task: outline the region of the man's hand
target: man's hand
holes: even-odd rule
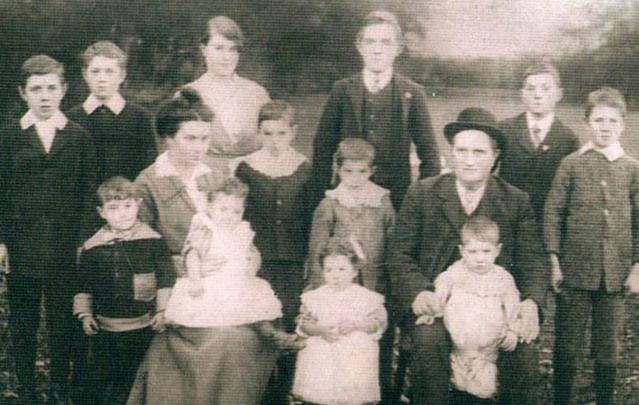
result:
[[[501,341],[500,346],[501,349],[509,352],[513,351],[516,347],[518,338],[517,334],[513,331],[509,330],[508,332],[507,330]]]
[[[155,314],[151,320],[151,326],[152,330],[158,333],[160,333],[164,331],[166,327],[166,325],[164,315],[164,311],[160,311]]]
[[[632,267],[631,271],[625,283],[626,288],[633,294],[639,294],[639,263],[635,263]]]
[[[98,333],[99,329],[99,325],[92,315],[88,314],[82,318],[82,324],[84,332],[87,336],[92,336]]]
[[[10,269],[9,268],[9,257],[7,248],[5,244],[0,244],[0,273],[4,274],[8,274]]]
[[[552,266],[551,280],[552,286],[553,291],[557,294],[561,292],[561,286],[563,282],[563,273],[559,265],[558,264]]]
[[[438,300],[434,292],[428,291],[423,291],[418,294],[414,301],[412,305],[412,309],[414,313],[418,317],[422,315],[430,315],[434,316],[438,313],[439,309],[439,305]]]
[[[521,330],[520,333],[520,341],[526,343],[530,343],[538,337],[540,329],[538,309],[537,304],[531,299],[525,299],[520,305]]]

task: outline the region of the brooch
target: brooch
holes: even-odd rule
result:
[[[548,145],[544,144],[541,147],[542,151],[544,151],[544,152],[548,150],[550,147]]]
[[[406,92],[405,94],[404,92],[404,97],[408,100],[410,100],[412,97],[412,93],[408,92]]]

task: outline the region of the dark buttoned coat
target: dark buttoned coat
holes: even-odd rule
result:
[[[389,265],[396,311],[400,317],[405,318],[412,315],[411,305],[420,292],[434,289],[433,280],[459,257],[460,231],[465,221],[469,218],[463,210],[456,188],[455,174],[450,173],[421,180],[411,186],[405,198],[389,242]],[[527,194],[497,177],[492,177],[488,180],[483,197],[473,215],[485,215],[499,224],[502,249],[496,262],[512,274],[522,295],[522,299],[531,298],[541,307],[549,285],[549,265],[542,243],[541,234]]]
[[[372,179],[390,191],[394,204],[398,206],[411,181],[410,154],[411,141],[415,144],[418,157],[421,159],[420,172],[421,178],[439,174],[440,166],[435,137],[426,103],[426,95],[422,86],[395,72],[390,84],[393,88],[393,106],[400,106],[401,131],[373,145],[378,150],[384,150],[385,159],[376,158],[376,176]],[[366,139],[363,126],[362,110],[366,90],[362,74],[358,74],[336,82],[324,108],[313,143],[313,167],[314,195],[312,200],[316,205],[324,196],[324,191],[331,186],[333,156],[340,142],[347,137],[358,137]]]

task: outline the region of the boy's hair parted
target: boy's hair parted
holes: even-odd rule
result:
[[[217,188],[209,192],[207,198],[208,202],[213,202],[218,195],[221,194],[233,196],[237,197],[243,200],[247,197],[249,191],[249,187],[244,183],[235,177],[229,177],[222,182]]]
[[[290,104],[282,100],[273,100],[262,105],[259,111],[258,120],[258,127],[260,127],[263,121],[274,120],[284,120],[288,121],[290,126],[295,125],[295,110]]]
[[[116,176],[108,179],[99,186],[97,190],[97,194],[102,205],[110,201],[117,200],[125,200],[131,198],[135,199],[139,198],[139,193],[137,188],[133,182],[122,176]]]
[[[499,227],[496,222],[485,216],[477,215],[469,219],[462,227],[461,234],[462,243],[466,243],[470,240],[477,240],[483,242],[491,243],[496,245],[499,244],[500,234]]]
[[[595,107],[600,106],[615,108],[621,113],[622,117],[626,117],[627,108],[625,99],[621,92],[614,88],[605,86],[588,94],[587,100],[585,106],[585,119],[589,118],[592,111]]]
[[[548,74],[552,76],[557,86],[557,87],[561,88],[561,80],[559,71],[553,63],[546,61],[541,61],[528,66],[525,70],[521,81],[522,85],[523,85],[528,77],[534,75],[544,74]]]
[[[26,85],[28,78],[33,75],[39,75],[54,74],[58,76],[62,84],[65,84],[64,75],[64,65],[48,55],[40,54],[29,58],[22,64],[20,72],[20,83],[22,86]]]
[[[184,122],[197,121],[212,122],[214,117],[213,113],[203,102],[198,92],[189,88],[184,88],[177,93],[176,96],[164,104],[157,113],[155,121],[155,127],[158,137],[163,138],[171,138],[175,136],[180,129],[180,125]]]
[[[206,26],[206,31],[200,40],[200,44],[205,47],[209,42],[213,34],[218,34],[231,41],[239,48],[243,48],[245,41],[244,35],[238,24],[230,18],[225,16],[217,16],[208,20]]]
[[[402,29],[400,25],[396,16],[392,13],[388,11],[382,10],[375,10],[367,14],[359,31],[357,35],[357,41],[362,40],[363,32],[368,26],[380,24],[387,24],[393,27],[396,32],[397,39],[401,44],[403,41],[403,36]]]
[[[318,257],[319,261],[323,269],[323,262],[326,257],[333,256],[345,256],[353,264],[354,268],[358,270],[365,260],[361,246],[351,238],[339,237],[332,237],[320,251]]]
[[[99,56],[117,60],[119,66],[123,71],[126,70],[128,58],[125,52],[113,42],[109,41],[98,41],[89,46],[83,53],[82,57],[84,64],[84,69],[87,69],[94,57]]]
[[[367,161],[371,167],[373,165],[375,154],[375,149],[369,142],[361,138],[348,137],[339,143],[338,148],[334,155],[333,160],[334,164],[338,169],[347,160],[352,160]]]

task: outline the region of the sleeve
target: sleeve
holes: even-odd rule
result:
[[[9,198],[8,194],[9,180],[11,176],[11,157],[10,142],[8,139],[8,131],[4,126],[0,131],[0,244],[4,244],[6,242],[9,230],[9,220],[8,216],[9,212]]]
[[[417,154],[420,160],[420,174],[421,178],[430,177],[439,174],[440,170],[440,159],[435,134],[433,130],[430,114],[426,105],[426,96],[423,89],[420,88],[415,90],[414,97],[414,102],[412,103],[407,125],[410,132],[411,138],[416,147]]]
[[[343,116],[343,90],[336,84],[330,94],[323,110],[313,142],[313,160],[312,158],[313,171],[312,175],[313,183],[310,203],[313,208],[322,200],[324,193],[330,186],[332,175],[332,164],[333,156],[336,151],[340,141]]]
[[[149,180],[148,175],[143,171],[138,177],[135,182],[141,201],[138,216],[141,221],[147,224],[157,231],[159,231],[159,221],[158,217],[159,215]]]
[[[168,247],[163,239],[159,239],[156,247],[154,256],[156,263],[155,269],[157,282],[157,289],[156,307],[157,311],[161,311],[165,309],[171,293],[171,290],[176,280],[176,273],[177,273],[169,253]]]
[[[91,274],[95,271],[95,267],[90,260],[91,254],[83,251],[80,256],[76,274],[75,290],[73,300],[73,314],[77,316],[83,314],[93,314],[92,302],[93,298],[91,284]]]
[[[545,202],[544,213],[544,222],[543,227],[545,247],[548,252],[559,255],[561,247],[562,231],[564,228],[568,205],[571,185],[570,161],[564,160],[560,165],[553,180],[551,188]]]
[[[630,187],[631,208],[632,212],[631,211],[632,218],[631,222],[633,242],[633,264],[639,263],[639,165],[634,165],[634,173]]]
[[[301,299],[300,313],[296,318],[296,334],[305,337],[309,336],[303,331],[301,327],[302,323],[317,323],[318,321],[317,317],[312,311],[308,301],[308,294],[302,294]]]
[[[434,282],[435,293],[436,295],[439,307],[437,311],[437,316],[443,316],[443,311],[445,306],[447,302],[450,297],[451,293],[454,283],[454,278],[452,270],[446,270],[438,275]]]
[[[514,258],[514,266],[519,277],[517,281],[521,290],[522,295],[522,299],[532,298],[540,309],[545,302],[547,292],[550,285],[550,260],[544,249],[541,233],[535,214],[529,200],[528,196],[524,194],[523,198],[519,203],[515,225],[515,232],[514,239],[515,243]]]
[[[367,315],[367,320],[374,322],[376,324],[377,330],[372,336],[377,340],[381,339],[382,336],[388,326],[388,315],[382,301],[377,303],[374,307]]]
[[[383,230],[385,238],[386,243],[388,243],[388,239],[390,235],[395,224],[396,214],[394,208],[390,199],[390,194],[388,194],[383,197],[382,203],[383,209],[383,224],[384,228]]]
[[[421,211],[423,200],[419,187],[419,182],[410,187],[403,201],[394,229],[390,236],[389,249],[389,272],[391,277],[392,295],[395,301],[395,308],[398,317],[402,318],[412,313],[411,307],[413,302],[419,293],[425,290],[433,290],[433,283],[422,274],[418,262],[418,251],[422,224]]]
[[[98,170],[97,163],[97,153],[93,142],[88,133],[82,128],[83,145],[82,168],[80,173],[79,190],[83,202],[82,213],[81,228],[76,241],[76,246],[80,246],[99,229],[100,221],[96,208],[99,204],[99,200],[97,194]]]
[[[501,295],[501,299],[505,314],[507,328],[516,332],[519,333],[517,324],[518,322],[520,295],[513,278],[505,269],[501,277],[503,287],[503,291]]]
[[[322,268],[318,258],[321,251],[326,245],[334,230],[336,219],[334,213],[332,200],[329,198],[325,198],[316,209],[313,217],[310,235],[308,260],[309,272],[307,283],[311,288],[318,288],[322,283]]]
[[[137,171],[140,172],[153,163],[157,155],[157,147],[155,135],[152,122],[152,117],[150,113],[143,109],[141,109],[139,128],[140,150],[140,154]]]

